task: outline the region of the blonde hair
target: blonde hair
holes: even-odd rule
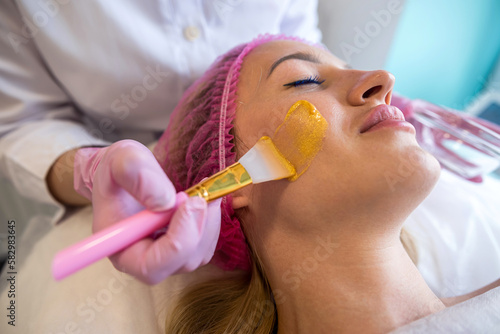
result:
[[[418,251],[417,246],[414,239],[410,233],[404,228],[403,227],[400,234],[400,238],[401,242],[410,258],[411,258],[412,262],[416,265],[418,264]]]
[[[276,310],[269,284],[263,273],[256,255],[252,254],[253,262],[251,272],[236,271],[231,276],[218,279],[213,279],[199,283],[187,288],[181,295],[174,310],[166,317],[166,334],[222,334],[245,333],[267,334],[272,333],[276,323]]]
[[[274,332],[277,327],[277,314],[272,292],[259,258],[256,253],[252,252],[252,270],[248,273],[239,271],[232,273],[230,277],[226,277],[219,279],[211,279],[186,288],[182,293],[173,311],[166,318],[166,334],[254,334],[269,334]],[[418,260],[416,246],[412,237],[404,228],[401,232],[400,239],[411,259],[416,264]]]

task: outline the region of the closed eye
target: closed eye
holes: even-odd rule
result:
[[[311,77],[299,80],[285,84],[282,86],[289,87],[295,87],[303,85],[311,84],[315,84],[320,85],[326,80],[319,80],[321,79],[317,76],[311,76]]]

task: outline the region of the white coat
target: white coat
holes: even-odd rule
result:
[[[20,194],[42,202],[56,204],[47,189],[45,178],[51,165],[65,151],[87,145],[100,145],[126,138],[134,139],[146,144],[156,139],[166,127],[169,115],[187,87],[206,70],[216,57],[238,44],[248,41],[262,33],[282,33],[299,36],[318,43],[322,36],[317,26],[317,1],[305,0],[203,0],[181,1],[166,0],[122,1],[20,0],[0,2],[0,175],[9,179]]]

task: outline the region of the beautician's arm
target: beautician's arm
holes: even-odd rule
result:
[[[465,295],[453,297],[445,298],[441,298],[442,302],[448,307],[462,302],[487,292],[490,290],[500,286],[500,279],[482,288]]]
[[[73,174],[74,162],[74,158],[75,154],[78,149],[73,149],[62,154],[51,167],[46,178],[47,185],[54,198],[65,205],[78,206],[86,205],[91,203],[88,199],[77,193],[74,188],[73,184],[74,172]]]
[[[109,143],[91,134],[83,124],[81,113],[76,111],[75,105],[50,68],[50,63],[45,59],[36,42],[36,38],[45,38],[41,28],[39,32],[27,32],[26,19],[18,7],[25,7],[17,1],[0,1],[0,176],[9,180],[19,194],[30,199],[47,204],[56,203],[47,186],[47,176],[53,163],[66,152],[78,147],[89,146],[109,145]],[[60,176],[67,180],[71,179],[71,172]],[[60,199],[67,197],[56,189],[55,192]],[[71,197],[73,205],[81,202],[77,198]],[[53,184],[53,188],[58,188],[62,185]],[[51,178],[52,184],[54,179],[52,174]]]

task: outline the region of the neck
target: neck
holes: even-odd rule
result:
[[[274,290],[278,313],[279,334],[290,333],[384,333],[442,309],[445,307],[429,288],[405,251],[399,240],[399,233],[393,238],[378,242],[374,241],[353,243],[335,243],[324,236],[316,239],[315,247],[297,250],[290,256],[291,249],[287,249],[289,259],[294,260],[278,267],[280,272],[273,272],[269,278]]]

